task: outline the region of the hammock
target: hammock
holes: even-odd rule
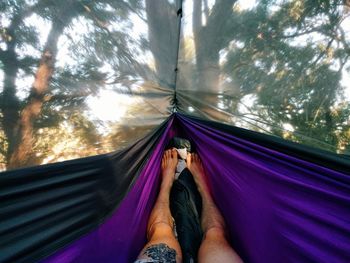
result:
[[[169,140],[175,135],[189,139],[200,156],[209,177],[209,183],[215,201],[226,220],[231,244],[245,262],[350,262],[350,161],[345,157],[300,145],[278,138],[210,121],[206,121],[178,114],[174,114],[156,130],[130,147],[120,152],[36,167],[14,170],[3,173],[0,178],[1,189],[0,196],[1,209],[0,222],[0,262],[132,262],[145,244],[147,221],[157,196],[160,180],[160,163],[163,151]]]

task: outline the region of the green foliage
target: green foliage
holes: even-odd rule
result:
[[[339,148],[339,142],[345,143],[344,132],[339,132],[339,127],[345,130],[348,126],[349,116],[347,114],[348,106],[338,106],[343,88],[340,83],[342,78],[343,66],[347,63],[350,52],[348,41],[342,36],[344,32],[340,25],[348,14],[344,9],[341,1],[306,1],[294,0],[292,1],[260,1],[256,8],[246,11],[238,11],[231,16],[232,29],[235,33],[231,40],[231,45],[224,68],[225,73],[232,78],[239,87],[241,95],[253,94],[257,96],[256,104],[260,105],[255,113],[272,127],[272,132],[280,136],[289,133],[283,130],[283,124],[288,123],[294,127],[294,135],[290,139],[325,149],[343,151],[345,147]],[[268,110],[265,116],[261,114],[262,109]]]
[[[143,115],[143,108],[130,105],[129,118],[125,117],[115,123],[100,123],[88,115],[87,98],[99,95],[101,90],[106,89],[132,94],[136,85],[146,89],[155,83],[168,87],[173,84],[177,45],[177,29],[174,1],[137,0],[127,1],[103,0],[6,0],[0,2],[0,70],[3,74],[0,97],[0,170],[8,163],[14,148],[21,144],[19,132],[25,124],[21,116],[23,109],[35,100],[42,102],[42,106],[33,109],[39,113],[31,120],[33,137],[32,164],[37,164],[101,153],[127,144],[131,138],[138,138],[148,132],[154,125],[130,125],[129,120],[140,111]],[[189,103],[207,114],[229,118],[235,115],[251,119],[251,129],[263,130],[288,139],[341,153],[349,151],[350,131],[350,106],[342,97],[344,88],[341,83],[345,73],[349,71],[350,43],[342,24],[349,15],[341,0],[260,0],[254,8],[244,10],[233,0],[213,1],[210,12],[203,8],[203,16],[196,16],[197,22],[205,20],[192,39],[186,35],[182,48],[187,49],[180,72],[188,75],[188,84],[194,93],[181,94]],[[38,72],[38,66],[41,58],[45,59],[44,48],[49,48],[57,45],[58,52],[54,54],[55,65],[49,73],[50,83],[40,95],[31,83]],[[249,94],[256,102],[242,113],[239,108]],[[148,30],[137,34],[133,29],[134,23],[145,23]],[[224,79],[222,87],[225,93],[221,94],[215,85]],[[196,87],[206,86],[205,91],[196,96]],[[100,130],[104,125],[109,126],[108,134]],[[283,127],[288,123],[294,130],[289,132]],[[225,60],[220,63],[221,53]],[[153,93],[142,92],[152,97]],[[50,36],[56,43],[49,42]],[[56,33],[51,28],[59,28]]]
[[[58,1],[54,0],[14,0],[0,2],[1,15],[0,20],[0,70],[6,73],[2,85],[6,91],[0,94],[0,112],[6,117],[1,119],[1,145],[0,162],[4,159],[4,166],[10,159],[15,147],[19,147],[21,143],[20,134],[21,129],[27,125],[21,118],[22,111],[33,102],[33,98],[38,99],[43,102],[42,106],[31,109],[39,111],[37,117],[31,121],[34,129],[32,136],[33,146],[29,165],[80,157],[93,154],[97,154],[111,149],[105,142],[97,128],[99,122],[94,122],[87,116],[88,108],[86,98],[93,96],[98,96],[99,92],[108,85],[121,84],[123,79],[132,83],[132,78],[138,78],[148,71],[148,65],[140,65],[137,61],[139,55],[136,51],[140,44],[135,37],[129,36],[132,30],[130,22],[130,14],[144,16],[142,1],[135,0],[127,2],[109,0],[105,1],[79,0]],[[33,78],[38,72],[38,64],[45,47],[51,48],[51,44],[58,45],[58,53],[53,56],[56,63],[50,76],[50,84],[43,96],[37,97],[35,88],[28,89],[32,83],[24,83]],[[63,27],[62,31],[53,32],[53,24],[57,28]],[[57,43],[48,42],[58,38]],[[11,99],[18,103],[10,103]]]

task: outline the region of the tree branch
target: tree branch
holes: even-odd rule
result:
[[[319,61],[328,51],[331,46],[331,45],[334,40],[334,38],[331,38],[327,45],[327,46],[324,51],[322,51],[316,59],[315,61],[310,64],[311,67],[315,66]]]
[[[318,28],[313,28],[313,29],[302,32],[295,33],[290,35],[282,35],[278,38],[284,39],[293,38],[301,36],[312,33],[317,32],[322,33],[322,31],[320,27],[316,27]]]

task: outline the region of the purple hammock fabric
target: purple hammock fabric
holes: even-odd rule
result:
[[[159,174],[160,162],[165,145],[172,136],[177,135],[189,138],[194,144],[203,162],[214,198],[226,221],[232,245],[245,262],[350,262],[350,176],[268,149],[180,116],[178,127],[173,127],[173,121],[169,122],[166,133],[162,136],[153,154],[133,187],[113,215],[98,228],[45,260],[43,262],[131,262],[136,258],[146,241],[146,230],[147,220],[156,198],[160,179]]]

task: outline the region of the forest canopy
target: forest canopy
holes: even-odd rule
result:
[[[301,0],[262,0],[258,1],[216,0],[169,1],[163,0],[68,0],[64,1],[46,0],[4,0],[0,4],[0,170],[42,164],[109,152],[127,145],[148,133],[168,116],[175,106],[178,111],[282,137],[286,139],[339,153],[350,153],[350,31],[350,9],[347,1]],[[176,89],[176,101],[172,100]]]

